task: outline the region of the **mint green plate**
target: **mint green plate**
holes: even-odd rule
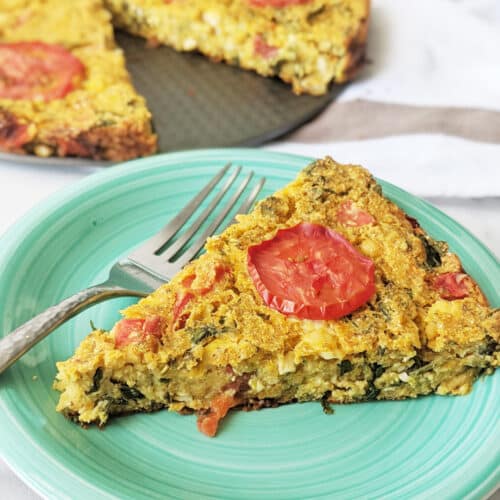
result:
[[[428,397],[417,400],[337,406],[334,415],[324,415],[319,404],[307,403],[256,412],[231,413],[216,439],[208,439],[196,431],[195,417],[166,412],[117,418],[104,430],[79,428],[54,411],[58,394],[51,389],[56,361],[68,358],[88,330],[90,318],[100,327],[110,327],[118,317],[118,310],[131,302],[127,299],[110,301],[87,311],[57,330],[0,378],[0,445],[3,457],[27,484],[49,498],[298,498],[324,497],[351,498],[480,498],[492,491],[499,480],[499,374],[477,382],[471,395],[464,397]],[[243,149],[198,151],[151,157],[118,166],[91,176],[46,201],[25,217],[0,241],[0,328],[4,334],[36,313],[73,292],[103,279],[110,264],[159,228],[213,175],[215,169],[229,160],[268,178],[265,195],[285,185],[311,159]],[[466,270],[477,280],[493,305],[500,306],[500,267],[494,256],[466,230],[429,204],[383,181],[384,193],[415,218],[436,238],[446,239],[462,259]]]

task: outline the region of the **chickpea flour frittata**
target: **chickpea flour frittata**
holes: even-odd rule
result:
[[[104,9],[100,0],[80,0],[73,2],[57,0],[0,0],[0,149],[21,153],[33,153],[39,156],[78,156],[109,160],[121,160],[154,153],[156,149],[156,138],[151,129],[151,116],[142,97],[135,92],[126,69],[122,51],[115,46],[109,12]]]
[[[255,71],[264,76],[276,76],[291,84],[295,93],[324,94],[331,82],[342,83],[352,78],[363,62],[369,13],[369,0],[152,0],[104,0],[112,15],[114,24],[131,33],[145,37],[153,44],[166,44],[180,51],[196,50],[214,59]]]
[[[412,398],[430,393],[465,395],[479,376],[492,374],[499,363],[500,310],[490,308],[474,280],[464,272],[457,256],[449,252],[446,243],[432,240],[416,222],[383,196],[377,183],[363,167],[341,165],[326,157],[306,167],[292,183],[263,201],[248,215],[239,216],[238,222],[207,242],[206,253],[183,269],[173,280],[123,312],[124,318],[109,332],[98,329],[86,337],[70,359],[59,363],[55,386],[61,393],[57,410],[80,424],[105,424],[111,415],[165,408],[182,413],[197,413],[199,430],[211,437],[230,408],[254,409],[301,401],[321,401],[325,404]]]
[[[332,81],[340,83],[352,78],[363,61],[369,9],[368,0],[74,0],[0,0],[0,150],[18,153],[33,153],[39,156],[77,156],[109,160],[121,160],[152,154],[156,149],[156,137],[151,130],[151,115],[143,98],[135,92],[126,69],[122,51],[115,46],[112,22],[118,27],[148,39],[151,45],[163,43],[182,51],[196,50],[214,59],[253,70],[264,76],[276,76],[291,84],[296,93],[324,94]]]

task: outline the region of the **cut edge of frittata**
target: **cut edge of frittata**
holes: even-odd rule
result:
[[[252,70],[265,77],[277,77],[290,84],[296,94],[322,95],[326,93],[331,83],[341,84],[354,78],[364,63],[370,8],[370,0],[308,0],[300,2],[293,2],[289,5],[263,1],[243,0],[192,2],[153,0],[146,2],[135,0],[105,0],[105,4],[112,14],[114,24],[127,32],[146,38],[152,46],[160,44],[168,45],[178,51],[197,51],[216,61],[221,61],[248,70]]]

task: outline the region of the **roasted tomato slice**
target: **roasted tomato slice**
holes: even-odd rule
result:
[[[436,276],[433,281],[434,288],[435,288],[443,299],[448,300],[460,299],[469,296],[469,289],[467,285],[470,280],[469,276],[465,273],[453,272],[449,272]]]
[[[85,70],[83,64],[72,54],[62,46],[40,42],[18,42],[16,43],[0,43],[0,98],[37,100],[48,101],[63,97],[76,87],[84,76]]]
[[[375,221],[374,217],[370,214],[360,209],[355,203],[350,200],[347,200],[341,204],[337,213],[337,220],[343,225],[347,227],[358,227],[374,223]]]
[[[367,302],[375,294],[374,263],[351,245],[344,237],[332,230],[323,226],[309,223],[301,223],[296,226],[278,231],[274,237],[257,245],[249,247],[247,259],[248,270],[259,293],[268,306],[286,315],[292,315],[305,319],[336,319],[351,313]]]

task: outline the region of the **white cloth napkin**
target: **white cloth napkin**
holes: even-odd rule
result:
[[[270,149],[314,156],[328,154],[342,162],[363,164],[376,175],[421,196],[483,197],[500,195],[500,2],[496,0],[373,0],[367,54],[370,61],[358,80],[350,84],[334,103],[318,118],[284,140],[268,145]],[[378,136],[375,111],[352,117],[363,140],[345,140],[340,130],[347,112],[359,113],[359,100],[382,103],[381,112],[394,119],[391,104],[410,105],[407,116],[415,133],[404,129],[406,124],[394,120],[392,131],[390,125],[384,124],[384,137]],[[458,128],[466,130],[465,137],[449,135]],[[422,113],[420,106],[436,108],[432,114]],[[477,121],[477,109],[484,111],[481,121]],[[455,107],[459,113],[451,113],[448,107]],[[462,124],[449,123],[458,117]],[[338,113],[338,103],[342,103],[342,112]],[[470,123],[466,122],[470,108]],[[349,130],[351,138],[356,134]]]

